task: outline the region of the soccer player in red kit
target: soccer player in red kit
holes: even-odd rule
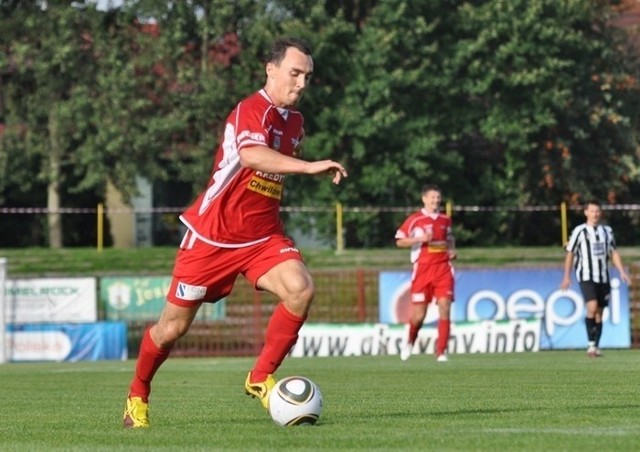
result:
[[[281,300],[270,317],[265,334],[265,343],[245,382],[245,393],[259,399],[264,407],[268,408],[268,396],[276,381],[273,375],[297,339],[299,331],[307,316],[315,291],[311,276],[292,240],[285,236],[279,215],[284,179],[287,174],[331,175],[336,185],[347,175],[343,165],[331,160],[307,161],[299,159],[297,153],[304,135],[302,115],[293,108],[308,85],[313,69],[311,50],[305,41],[293,38],[274,41],[266,65],[266,81],[263,88],[240,102],[228,116],[220,144],[215,155],[213,171],[208,187],[180,217],[187,230],[177,253],[166,303],[157,323],[145,331],[126,403],[123,421],[125,428],[149,427],[148,406],[152,379],[160,366],[167,358],[175,342],[187,332],[203,301],[214,303],[230,293],[238,275],[242,274],[258,289],[273,293]]]
[[[454,271],[451,261],[456,258],[451,218],[439,212],[442,199],[440,189],[434,185],[425,185],[422,190],[422,200],[424,207],[407,218],[396,232],[395,238],[397,247],[411,247],[411,260],[413,267],[411,286],[411,311],[407,341],[401,350],[401,358],[404,362],[410,357],[416,338],[425,318],[428,306],[434,299],[437,304],[439,312],[438,333],[435,349],[437,361],[445,363],[448,359],[446,354],[450,331],[450,311],[454,293]]]

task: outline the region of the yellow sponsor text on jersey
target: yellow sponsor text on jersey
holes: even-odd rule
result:
[[[442,253],[447,251],[447,243],[445,242],[430,242],[427,249],[428,253]]]
[[[282,183],[263,179],[259,177],[255,176],[249,181],[248,189],[266,196],[276,199],[280,200],[282,196]]]

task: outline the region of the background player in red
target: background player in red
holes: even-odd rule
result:
[[[425,185],[422,190],[422,200],[424,207],[407,218],[396,232],[395,239],[398,247],[411,247],[411,261],[413,265],[411,288],[411,311],[407,341],[401,350],[401,359],[405,362],[411,355],[413,346],[424,321],[429,303],[435,299],[439,310],[438,333],[435,349],[437,361],[445,363],[448,359],[446,354],[450,331],[450,310],[454,292],[454,270],[450,260],[455,259],[454,238],[452,232],[452,223],[449,217],[440,213],[442,198],[440,189],[434,185]]]
[[[266,329],[264,346],[245,382],[245,393],[261,400],[263,407],[268,408],[268,396],[276,381],[273,375],[297,339],[299,330],[306,319],[314,294],[312,278],[292,240],[285,236],[279,214],[284,179],[286,174],[331,174],[336,185],[347,175],[343,165],[331,160],[307,162],[296,157],[303,135],[303,116],[292,108],[299,100],[313,72],[313,62],[309,45],[300,39],[280,39],[273,44],[266,65],[266,80],[264,88],[241,101],[227,118],[222,140],[216,152],[213,170],[208,187],[180,217],[188,229],[178,251],[166,303],[158,321],[145,332],[127,398],[123,421],[124,427],[149,427],[148,406],[152,380],[157,370],[167,358],[175,342],[186,333],[203,302],[216,302],[230,293],[238,275],[242,274],[259,289],[271,292],[281,300],[273,312]]]

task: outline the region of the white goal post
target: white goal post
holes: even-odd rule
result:
[[[7,270],[6,272],[7,262],[6,258],[0,258],[0,364],[5,363],[7,360],[6,346],[7,348],[6,339],[7,336],[6,331],[6,305],[5,300],[6,280]]]

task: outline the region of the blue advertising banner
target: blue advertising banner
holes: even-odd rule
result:
[[[101,322],[82,324],[24,324],[20,325],[8,324],[6,329],[8,361],[65,361],[74,362],[84,360],[94,361],[101,360],[126,360],[128,355],[127,350],[127,328],[125,322]]]
[[[573,349],[586,347],[587,340],[584,322],[585,308],[579,287],[575,281],[566,292],[558,289],[564,272],[560,268],[522,269],[496,269],[464,270],[456,272],[455,301],[452,306],[452,322],[474,322],[486,320],[497,320],[540,319],[540,349]],[[629,348],[631,342],[629,293],[627,285],[622,282],[614,269],[612,273],[612,290],[609,308],[605,309],[602,337],[600,343],[600,348]],[[379,282],[379,322],[386,324],[406,323],[409,317],[411,272],[381,272]],[[434,323],[437,319],[437,308],[430,308],[424,323]]]

